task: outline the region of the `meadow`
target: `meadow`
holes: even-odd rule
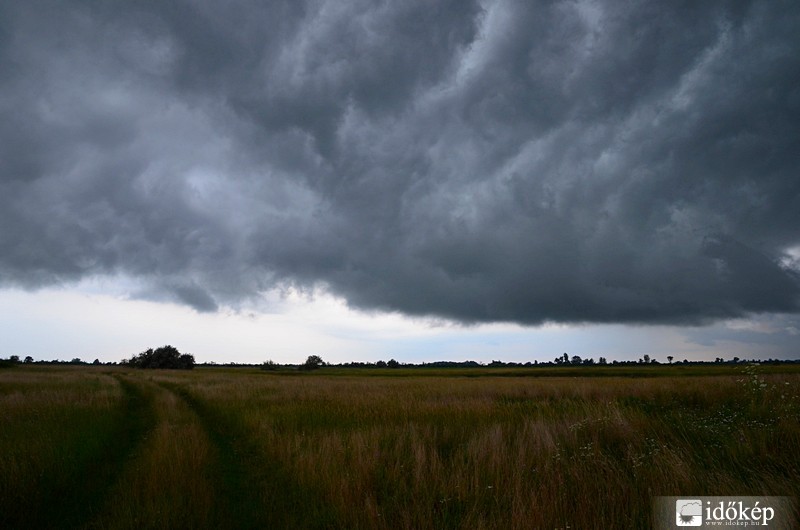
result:
[[[800,373],[797,366],[645,367],[640,368],[471,370],[320,370],[308,373],[263,371],[243,368],[199,368],[192,371],[136,370],[117,367],[20,366],[0,371],[0,528],[306,528],[497,529],[504,528],[577,529],[649,528],[654,495],[800,495]]]

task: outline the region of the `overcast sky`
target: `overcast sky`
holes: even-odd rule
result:
[[[0,2],[0,356],[31,353],[44,358],[90,355],[112,360],[167,341],[208,361],[302,360],[308,352],[341,361],[395,357],[401,360],[550,358],[568,348],[584,355],[637,358],[645,349],[665,355],[800,357],[800,4],[794,1],[394,1],[30,1]]]

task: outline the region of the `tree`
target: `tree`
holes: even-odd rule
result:
[[[324,366],[324,361],[319,356],[315,355],[310,355],[305,362],[300,368],[303,370],[314,370]]]
[[[182,354],[174,347],[167,345],[154,350],[151,348],[124,362],[124,364],[137,368],[160,369],[193,369],[195,362],[193,355],[189,354]]]
[[[34,362],[34,359],[30,356],[26,356],[24,360],[24,363],[29,364]]]
[[[576,365],[580,365],[582,362],[582,360],[580,356],[576,355],[572,357],[572,363],[570,364]]]
[[[385,368],[387,367],[387,363],[385,361],[381,360],[380,360],[376,362],[376,367],[379,368]]]
[[[650,363],[650,356],[647,354],[645,354],[644,353],[643,358],[644,363]]]
[[[18,355],[12,355],[8,358],[10,362],[15,364],[20,362],[20,359]]]
[[[399,362],[394,359],[390,359],[387,363],[387,366],[390,368],[397,368],[400,366]]]
[[[672,362],[674,358],[674,357],[670,355],[671,356],[667,356],[667,357],[669,364],[672,364]]]

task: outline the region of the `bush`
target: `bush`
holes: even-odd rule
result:
[[[309,356],[304,364],[300,366],[300,370],[314,370],[319,368],[324,365],[323,361],[320,356],[314,355]]]
[[[182,354],[173,346],[167,345],[154,350],[151,348],[135,356],[128,360],[124,361],[126,365],[137,368],[160,369],[190,369],[194,368],[195,360],[192,354]]]
[[[264,362],[261,366],[261,370],[270,371],[275,371],[278,369],[279,365],[273,361],[269,360]]]

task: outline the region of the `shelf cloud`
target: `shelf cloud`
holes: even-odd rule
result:
[[[107,2],[32,1],[3,3],[0,13],[0,287],[34,289],[99,277],[135,279],[143,296],[182,303],[204,312],[238,306],[273,288],[321,289],[344,298],[351,307],[468,322],[610,322],[694,324],[753,313],[800,313],[800,5],[795,2],[454,1],[435,1]]]

